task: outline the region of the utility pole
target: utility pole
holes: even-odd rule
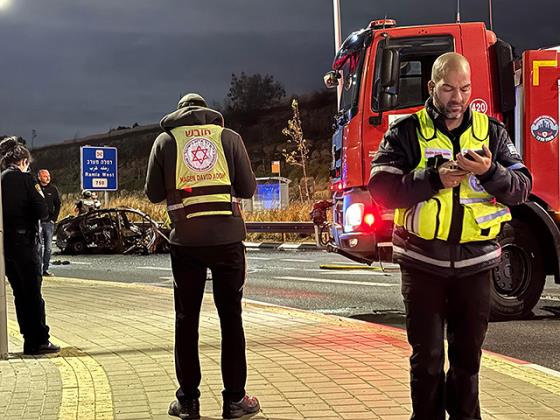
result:
[[[492,0],[489,0],[489,5],[488,3],[489,9],[489,16],[490,30],[493,31],[493,13]]]
[[[4,255],[4,238],[3,217],[2,200],[1,183],[0,186],[0,360],[8,358],[8,345],[7,322],[6,286],[5,266]]]
[[[335,51],[335,55],[341,47],[341,31],[340,8],[340,0],[333,0],[333,6],[334,28]],[[340,106],[340,101],[342,93],[342,83],[339,83],[337,87],[337,111]]]
[[[32,129],[31,142],[31,149],[34,149],[34,140],[37,136],[37,133],[35,129]]]

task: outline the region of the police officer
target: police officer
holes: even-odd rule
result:
[[[223,115],[209,108],[200,94],[186,94],[179,102],[177,110],[162,118],[161,125],[164,132],[158,136],[152,148],[148,166],[145,191],[150,201],[156,203],[166,200],[168,213],[173,225],[170,235],[176,318],[175,345],[175,361],[179,387],[176,393],[177,399],[169,406],[169,414],[184,419],[199,419],[199,388],[201,377],[198,349],[198,323],[208,267],[212,274],[214,299],[220,319],[222,340],[223,418],[237,418],[258,413],[260,409],[258,400],[245,393],[247,371],[241,301],[246,277],[245,250],[242,242],[246,234],[245,225],[239,209],[238,198],[251,198],[256,188],[256,182],[242,138],[234,131],[224,128]]]
[[[531,176],[501,123],[469,108],[471,92],[470,65],[464,57],[455,53],[448,53],[436,58],[428,86],[430,96],[424,108],[412,115],[398,121],[390,128],[372,162],[369,190],[375,201],[389,208],[395,208],[393,239],[393,256],[401,267],[408,339],[412,347],[411,366],[412,419],[444,420],[446,409],[451,419],[480,419],[478,379],[482,346],[488,326],[491,283],[491,269],[500,263],[501,250],[496,238],[503,224],[511,219],[509,208],[527,200],[531,187]],[[447,327],[449,370],[444,372],[444,332],[445,322]]]
[[[34,176],[28,172],[31,157],[29,151],[14,137],[8,137],[0,142],[0,158],[4,232],[4,244],[6,268],[6,275],[13,290],[17,318],[24,341],[23,353],[31,355],[58,352],[61,348],[49,341],[49,328],[46,323],[45,304],[41,294],[41,262],[39,250],[39,222],[48,216],[47,206],[41,189]]]

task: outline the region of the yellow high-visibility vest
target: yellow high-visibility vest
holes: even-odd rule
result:
[[[171,219],[175,221],[185,218],[214,215],[232,215],[231,181],[227,162],[223,148],[221,138],[223,127],[217,125],[209,124],[208,125],[182,126],[174,128],[171,132],[177,144],[177,154],[175,182],[175,191],[168,192],[167,207]]]
[[[511,215],[508,207],[497,202],[493,196],[484,190],[475,175],[469,174],[458,186],[459,191],[460,203],[464,210],[460,243],[479,241],[493,239],[499,234],[502,223],[511,220]],[[438,239],[447,240],[449,236],[453,211],[453,188],[443,188],[434,196],[409,208],[395,209],[394,225],[402,227],[415,236],[428,240]],[[425,169],[428,158],[437,154],[453,159],[454,151],[452,141],[433,125],[434,123],[425,108],[415,113],[419,124],[417,133],[421,154],[421,158],[415,170]],[[486,114],[472,111],[472,125],[459,137],[461,151],[481,149],[483,145],[489,146],[489,120]]]

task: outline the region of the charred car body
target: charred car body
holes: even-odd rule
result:
[[[168,244],[165,234],[166,229],[160,225],[143,212],[130,208],[109,208],[105,209],[93,210],[75,217],[69,216],[58,222],[56,230],[56,244],[63,253],[78,254],[89,252],[106,253],[151,253],[168,251]]]

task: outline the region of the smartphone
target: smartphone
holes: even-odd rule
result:
[[[486,156],[486,155],[483,149],[478,149],[476,150],[471,150],[473,151],[478,154],[478,155],[483,157]],[[463,154],[463,156],[467,159],[471,161],[475,161],[474,160],[467,152],[468,151],[464,151]]]

